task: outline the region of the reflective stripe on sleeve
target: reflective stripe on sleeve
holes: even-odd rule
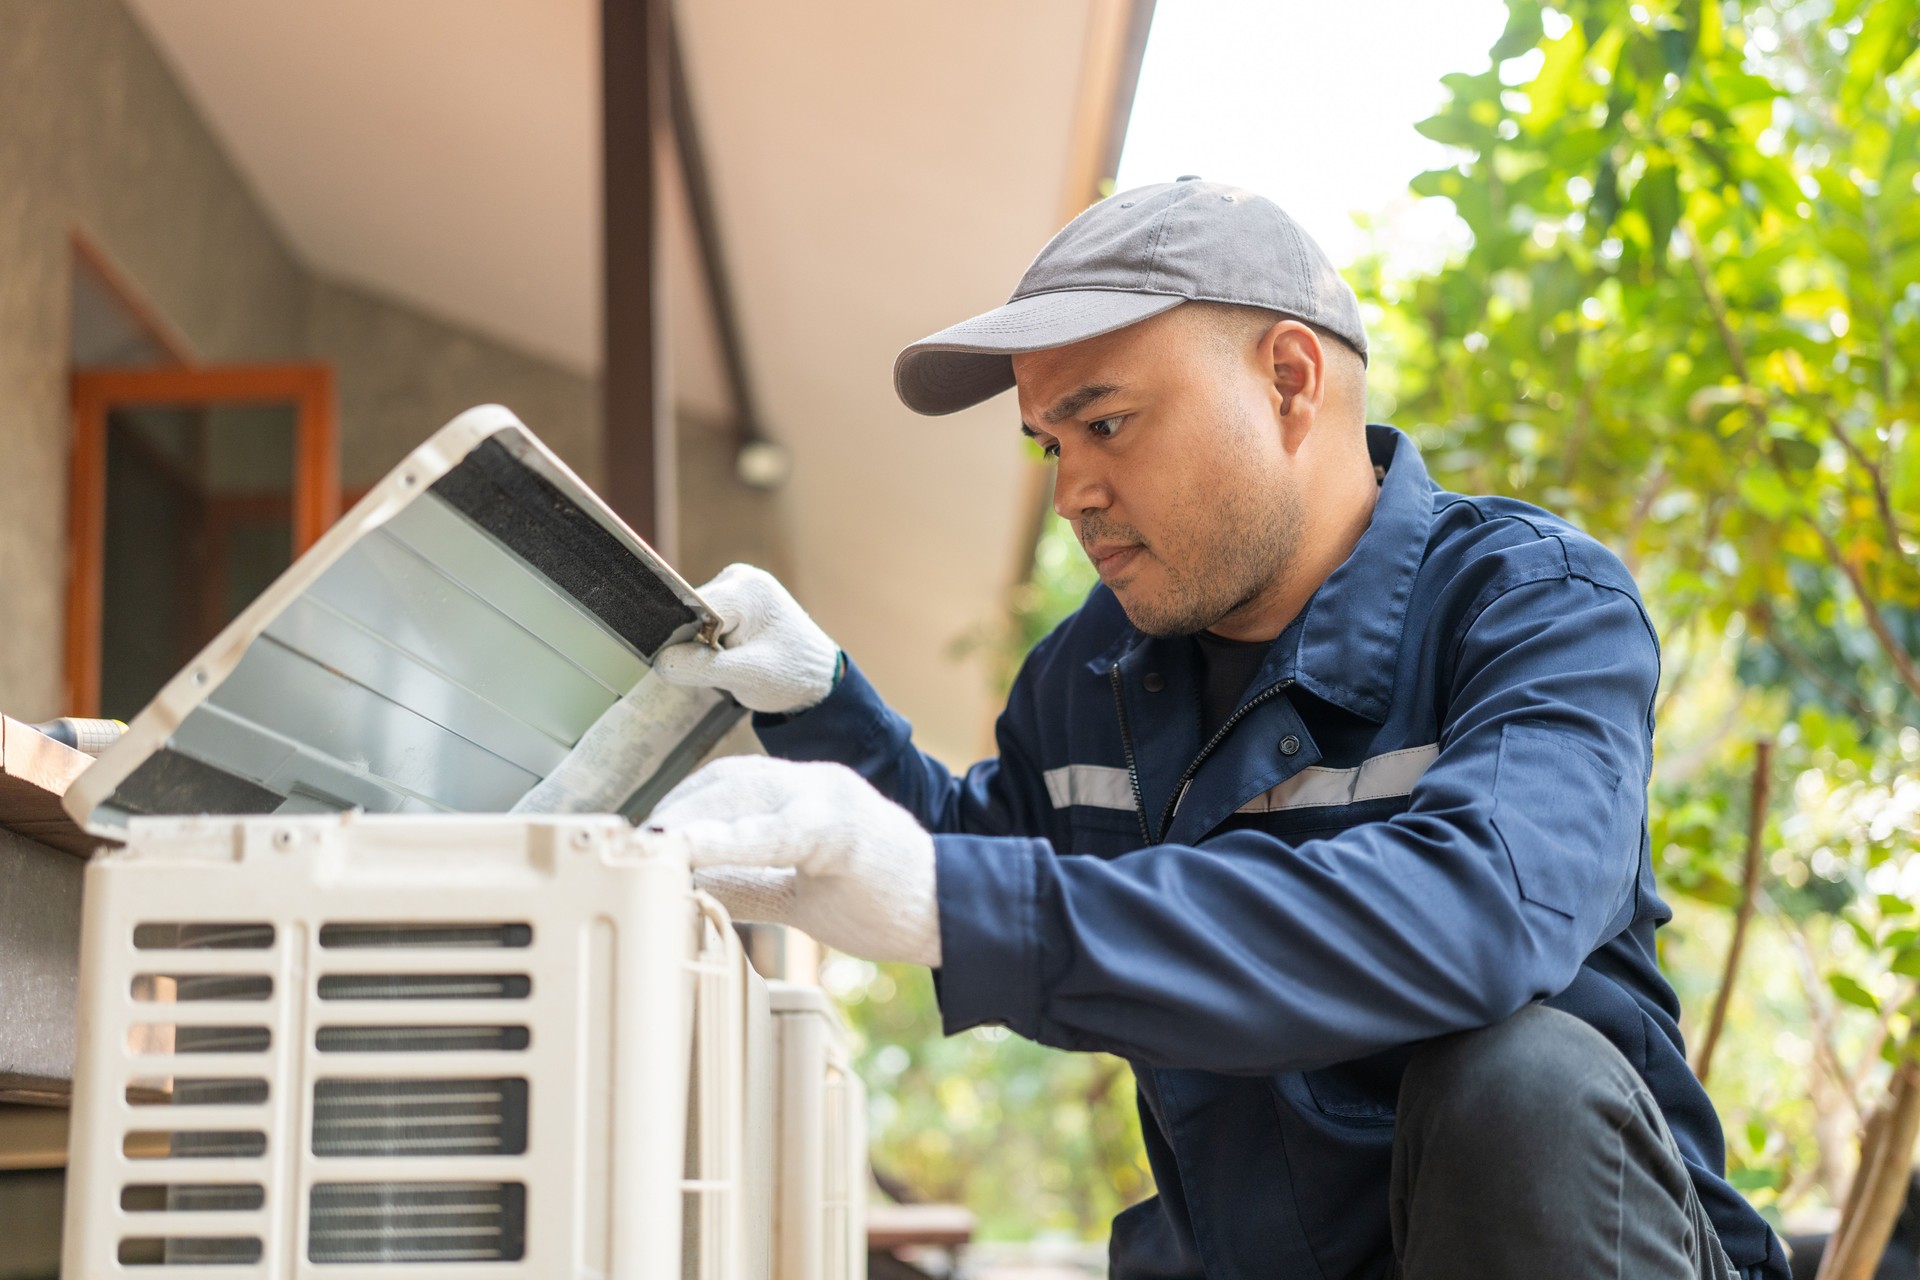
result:
[[[1311,766],[1253,798],[1237,811],[1241,813],[1264,813],[1303,808],[1341,805],[1407,795],[1438,753],[1437,743],[1403,749],[1370,758],[1357,767],[1342,769]]]

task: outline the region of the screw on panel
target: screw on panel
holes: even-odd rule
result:
[[[582,827],[572,832],[571,841],[574,848],[584,850],[590,848],[592,841],[592,836],[590,832]]]
[[[276,850],[283,852],[289,852],[295,845],[295,833],[289,829],[282,828],[275,831],[272,837],[272,843]]]

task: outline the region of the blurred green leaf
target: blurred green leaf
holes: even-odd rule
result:
[[[1827,982],[1830,989],[1837,998],[1849,1004],[1878,1013],[1880,1006],[1878,999],[1850,976],[1840,973],[1828,974]]]

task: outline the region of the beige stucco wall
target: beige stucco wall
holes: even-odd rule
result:
[[[761,566],[789,583],[794,581],[785,490],[756,490],[736,480],[735,461],[736,439],[730,428],[681,416],[676,437],[677,537],[673,553],[676,568],[696,587],[731,562],[743,561]]]
[[[154,50],[117,0],[0,0],[0,457],[0,708],[32,720],[57,713],[66,545],[66,391],[71,229],[83,228],[126,269],[207,360],[284,359],[303,345],[309,282],[207,132]]]
[[[340,405],[343,487],[350,492],[374,483],[407,452],[458,413],[477,404],[500,403],[512,410],[592,486],[599,480],[599,383],[360,288],[324,280],[315,284],[307,348],[311,356],[335,364]]]

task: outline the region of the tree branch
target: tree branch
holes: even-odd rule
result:
[[[1751,385],[1752,381],[1744,351],[1732,329],[1726,305],[1712,279],[1697,241],[1683,221],[1678,228],[1688,247],[1687,257],[1734,371],[1741,383]]]
[[[1637,575],[1641,558],[1640,551],[1640,539],[1652,505],[1667,486],[1670,476],[1663,461],[1643,485],[1630,514],[1622,551],[1622,558],[1631,574]]]
[[[1902,540],[1903,535],[1895,516],[1882,469],[1866,455],[1849,433],[1836,421],[1827,421],[1826,425],[1848,454],[1867,474],[1879,517],[1887,532],[1890,545],[1897,554],[1906,555]]]
[[[1859,1085],[1844,1068],[1833,1038],[1833,1011],[1808,939],[1800,925],[1773,905],[1770,912],[1780,924],[1794,957],[1796,971],[1808,1003],[1813,1023],[1815,1056],[1824,1065],[1833,1084],[1840,1090],[1849,1109],[1858,1117],[1860,1113],[1858,1098]]]
[[[1882,1048],[1891,1033],[1893,1018],[1914,996],[1914,986],[1908,984],[1896,998],[1884,1002],[1875,1028],[1863,1047],[1855,1070],[1850,1078],[1850,1087],[1857,1097],[1880,1060]]]
[[[1809,520],[1829,559],[1845,576],[1853,591],[1869,627],[1888,656],[1901,680],[1916,697],[1920,697],[1920,667],[1895,636],[1873,597],[1859,569],[1845,557],[1829,532],[1817,521]]]
[[[1843,704],[1863,722],[1885,724],[1883,717],[1866,703],[1863,695],[1824,672],[1806,653],[1781,635],[1770,609],[1763,614],[1766,621],[1765,637],[1768,644],[1793,667],[1830,697]]]
[[[1703,1084],[1707,1081],[1713,1056],[1724,1027],[1743,949],[1755,907],[1762,864],[1761,855],[1770,788],[1770,767],[1773,743],[1763,738],[1755,742],[1755,761],[1749,813],[1749,829],[1742,875],[1742,895],[1738,906],[1721,982],[1694,1067],[1695,1075]]]

